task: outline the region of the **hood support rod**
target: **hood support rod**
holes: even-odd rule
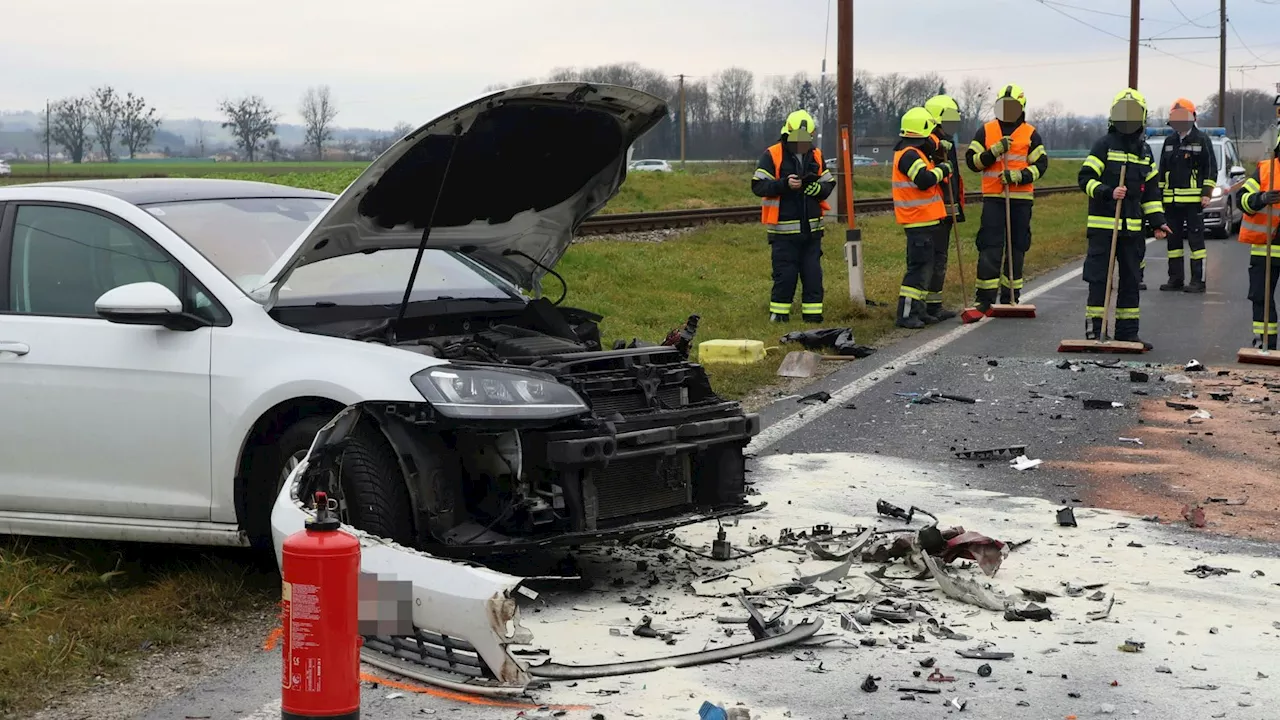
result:
[[[395,335],[404,319],[411,294],[430,235],[443,193],[446,186],[453,158],[462,133],[461,125],[455,125],[452,142],[450,146],[449,152],[428,220],[422,236],[397,314],[395,323],[388,329],[391,336],[390,340],[395,340]]]

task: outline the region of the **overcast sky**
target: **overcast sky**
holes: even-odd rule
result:
[[[339,125],[389,128],[400,120],[417,125],[475,96],[488,84],[542,75],[554,67],[633,61],[671,73],[703,77],[734,64],[764,76],[819,71],[826,51],[829,71],[835,72],[835,18],[830,0],[471,0],[0,0],[0,13],[5,29],[0,55],[3,74],[0,108],[12,110],[42,108],[45,99],[77,94],[104,82],[143,95],[169,118],[215,117],[219,98],[259,93],[296,122],[298,98],[309,84],[329,83],[340,107]],[[1024,86],[1031,108],[1055,99],[1076,113],[1101,113],[1127,80],[1128,3],[1123,0],[914,0],[857,0],[855,23],[856,67],[876,72],[940,72],[951,81],[975,74],[1000,84],[1015,82]],[[1140,87],[1154,105],[1184,94],[1198,103],[1217,89],[1218,42],[1214,40],[1161,40],[1141,54]],[[1228,58],[1229,66],[1280,61],[1280,0],[1229,0]],[[1217,35],[1217,0],[1143,0],[1143,37]],[[1271,90],[1280,73],[1278,67],[1249,70],[1245,85]],[[1229,85],[1240,83],[1240,72],[1231,71]]]

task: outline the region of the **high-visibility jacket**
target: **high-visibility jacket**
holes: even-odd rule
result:
[[[1112,128],[1108,134],[1096,141],[1081,166],[1078,176],[1078,184],[1088,197],[1087,235],[1108,237],[1116,226],[1114,190],[1119,183],[1121,168],[1126,166],[1125,177],[1126,197],[1122,200],[1119,227],[1121,236],[1143,236],[1145,223],[1152,227],[1161,227],[1166,223],[1154,159],[1147,143],[1140,137],[1125,137]]]
[[[797,192],[796,203],[800,210],[794,213],[798,217],[784,217],[782,212],[783,198],[781,194],[762,195],[761,203],[761,222],[768,232],[776,234],[790,234],[802,232],[802,219],[799,215],[809,215],[810,196]],[[769,147],[766,152],[767,161],[762,157],[753,177],[753,187],[758,183],[769,183],[777,189],[785,188],[785,178],[781,177],[784,155],[783,143],[779,142]],[[826,167],[820,150],[815,147],[810,149],[818,169],[818,181],[823,187],[822,194],[812,199],[817,201],[820,212],[813,216],[802,218],[808,221],[811,230],[821,230],[823,216],[832,208],[826,199],[834,186],[834,177]]]
[[[1005,184],[999,178],[1004,170],[1019,171],[1027,170],[1031,163],[1029,159],[1032,151],[1032,134],[1035,128],[1027,123],[1021,123],[1010,136],[1012,142],[1008,151],[992,165],[983,170],[982,191],[985,197],[1003,197]],[[998,120],[991,120],[984,126],[986,147],[990,147],[1001,139],[1003,133]],[[1008,185],[1010,198],[1031,199],[1034,195],[1034,182]]]
[[[1255,195],[1268,190],[1280,190],[1280,159],[1258,162],[1256,177],[1246,179],[1240,200],[1242,208],[1246,213],[1242,220],[1238,238],[1240,242],[1255,245],[1267,245],[1270,239],[1275,237],[1276,229],[1280,224],[1280,208],[1272,207],[1269,219],[1266,206],[1259,206],[1254,201]]]
[[[943,137],[939,128],[933,133],[946,153],[947,160],[952,166],[953,172],[942,184],[942,190],[947,218],[955,217],[956,222],[965,222],[965,188],[962,174],[958,171],[960,167],[956,147],[953,139]]]
[[[1163,192],[1163,203],[1199,205],[1202,197],[1210,197],[1216,185],[1218,169],[1213,141],[1197,128],[1193,127],[1184,139],[1176,133],[1165,137],[1159,164],[1159,177]]]
[[[943,200],[941,185],[943,174],[942,169],[936,168],[926,152],[918,147],[900,143],[894,154],[892,173],[892,195],[896,222],[903,227],[916,227],[936,225],[946,216],[946,206]]]

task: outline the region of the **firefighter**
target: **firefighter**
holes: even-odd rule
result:
[[[936,238],[946,213],[942,190],[943,181],[954,172],[954,167],[946,161],[935,164],[933,159],[940,146],[938,137],[933,134],[937,124],[928,110],[918,107],[909,110],[902,116],[900,130],[901,141],[895,146],[892,169],[892,195],[896,222],[904,229],[906,237],[906,270],[901,284],[896,319],[896,326],[916,330],[938,322],[938,318],[928,313],[926,307],[927,289],[933,277]]]
[[[825,166],[821,152],[811,144],[816,125],[810,114],[802,109],[788,115],[778,142],[768,148],[760,158],[752,180],[752,193],[762,198],[761,221],[766,230],[771,252],[773,284],[769,307],[771,322],[789,322],[798,279],[802,286],[802,314],[804,322],[819,323],[823,321],[823,277],[821,264],[824,213],[831,209],[826,199],[834,189],[835,178]]]
[[[1207,205],[1216,186],[1218,166],[1212,141],[1199,130],[1195,123],[1196,111],[1194,104],[1185,98],[1179,98],[1171,106],[1168,123],[1176,133],[1165,138],[1159,162],[1159,178],[1163,191],[1163,204],[1172,234],[1167,238],[1168,282],[1159,287],[1163,291],[1205,292],[1204,263],[1207,255],[1204,236],[1203,207]],[[1190,279],[1185,279],[1184,242],[1190,248]]]
[[[1277,311],[1274,299],[1277,277],[1280,273],[1280,251],[1274,247],[1280,240],[1280,173],[1280,136],[1278,136],[1271,157],[1259,162],[1254,172],[1245,182],[1239,197],[1239,204],[1245,214],[1239,232],[1239,241],[1251,245],[1249,272],[1249,298],[1252,304],[1254,347],[1264,347],[1269,350],[1277,350]],[[1272,300],[1264,339],[1265,270],[1268,238],[1273,248],[1270,283]]]
[[[963,196],[965,192],[960,172],[952,172],[941,188],[946,215],[940,224],[934,239],[932,271],[926,294],[926,314],[940,321],[954,318],[957,312],[943,308],[943,292],[948,265],[949,248],[953,222],[964,222]],[[954,99],[946,95],[938,95],[929,99],[924,106],[937,124],[933,132],[939,146],[932,159],[935,163],[947,162],[951,168],[958,168],[958,158],[954,142],[962,117]]]
[[[998,290],[1000,303],[1016,301],[1023,287],[1023,260],[1031,244],[1031,221],[1033,205],[1034,183],[1043,177],[1048,167],[1048,156],[1038,131],[1025,120],[1025,94],[1019,86],[1011,84],[1001,88],[996,101],[996,117],[979,129],[965,153],[966,165],[982,175],[983,208],[977,239],[978,257],[975,305],[985,313],[996,300]],[[1006,257],[1006,222],[1012,237],[1012,257]],[[1009,194],[1009,218],[1005,217],[1004,191],[1007,186]]]
[[[1141,342],[1148,351],[1152,346],[1139,338],[1140,265],[1144,256],[1146,228],[1153,228],[1157,238],[1165,238],[1168,234],[1154,159],[1144,136],[1147,108],[1144,96],[1134,89],[1126,89],[1115,96],[1110,111],[1108,133],[1095,142],[1078,175],[1078,184],[1089,198],[1086,235],[1088,243],[1082,278],[1089,284],[1086,311],[1086,339],[1102,339],[1111,246],[1117,202],[1122,203],[1116,247],[1116,262],[1119,269],[1115,308],[1115,341]],[[1123,186],[1119,182],[1122,167],[1127,167]]]

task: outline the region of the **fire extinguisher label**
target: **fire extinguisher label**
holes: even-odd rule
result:
[[[282,612],[287,654],[282,660],[282,686],[301,692],[321,692],[321,659],[315,656],[314,650],[318,647],[316,624],[319,618],[318,587],[314,585],[284,582],[282,588]]]

